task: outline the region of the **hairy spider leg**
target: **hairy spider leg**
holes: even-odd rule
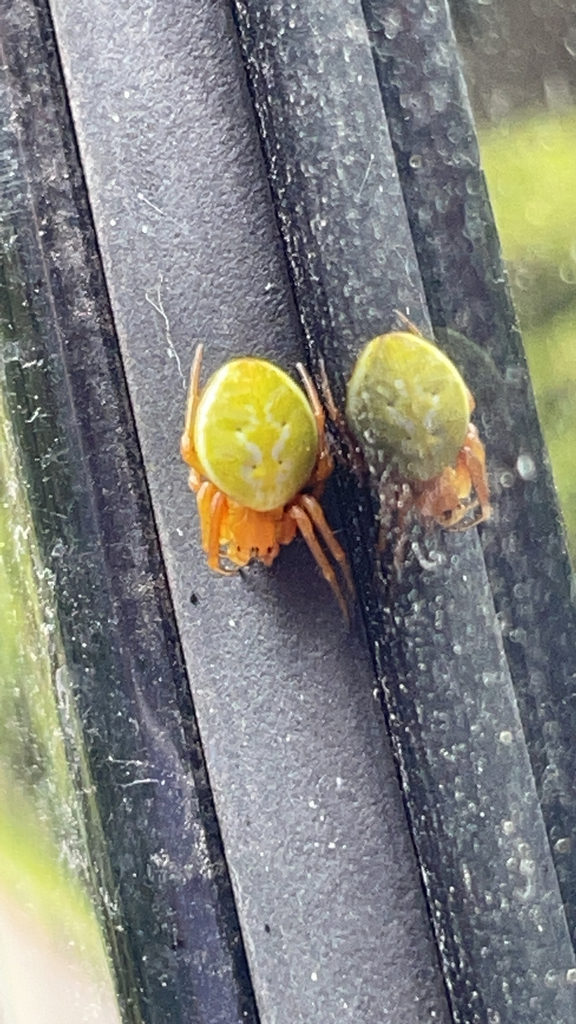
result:
[[[199,391],[199,380],[204,346],[201,342],[196,349],[191,369],[190,380],[187,402],[184,431],[181,440],[181,453],[183,460],[195,470],[198,475],[202,476],[202,468],[197,457],[193,441],[194,425],[200,396]],[[196,491],[191,472],[189,483],[192,490]]]
[[[319,369],[322,397],[327,410],[329,418],[341,443],[346,446],[348,457],[344,456],[340,450],[335,453],[340,464],[351,467],[357,479],[361,482],[365,482],[369,474],[368,469],[363,451],[355,435],[351,429],[344,415],[338,407],[333,396],[326,370],[324,360],[320,358]]]
[[[335,561],[338,565],[344,578],[351,597],[355,599],[355,586],[346,555],[325,517],[322,508],[313,495],[304,494],[299,496],[297,502],[306,512],[316,530],[320,535]]]
[[[332,473],[334,466],[333,458],[327,443],[325,428],[325,413],[316,388],[304,365],[298,362],[297,368],[302,380],[307,396],[313,412],[317,430],[318,442],[316,462],[307,486],[311,488],[313,494],[318,498],[322,495],[325,482]]]
[[[425,337],[419,329],[404,313],[396,309],[393,312],[407,330],[410,333],[426,341]]]
[[[476,522],[480,523],[488,519],[492,513],[489,499],[489,489],[486,465],[486,456],[484,446],[479,437],[476,427],[470,422],[465,442],[459,456],[465,464],[480,506],[481,514]]]
[[[203,482],[197,493],[197,501],[201,525],[203,551],[208,555],[208,564],[210,568],[224,575],[235,575],[238,570],[223,566],[220,559],[221,540],[223,524],[228,512],[227,497],[210,482]]]
[[[300,505],[295,503],[288,508],[287,512],[295,521],[310,551],[318,565],[324,577],[329,584],[337,600],[345,619],[349,623],[350,619],[348,607],[334,571],[320,545],[315,535],[313,525],[307,513]]]
[[[406,482],[401,480],[391,472],[381,484],[379,489],[380,509],[380,525],[378,543],[378,549],[381,553],[385,550],[389,538],[394,538],[393,551],[393,563],[396,573],[399,579],[404,558],[405,548],[409,538],[408,529],[409,520],[416,503],[412,487]]]

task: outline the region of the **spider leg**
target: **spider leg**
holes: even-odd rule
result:
[[[340,441],[345,443],[348,454],[348,459],[340,452],[335,453],[340,463],[351,467],[358,480],[363,481],[368,477],[368,470],[363,452],[343,413],[338,408],[332,393],[325,366],[324,360],[320,358],[319,365],[322,397],[332,424]]]
[[[310,551],[334,593],[346,622],[350,621],[348,607],[339,585],[335,574],[314,533],[313,525],[306,511],[297,504],[293,504],[287,512],[295,521]]]
[[[201,536],[202,548],[206,554],[209,550],[211,515],[211,505],[216,489],[214,485],[207,481],[202,481],[196,492],[196,497],[201,529]]]
[[[227,509],[227,500],[224,494],[220,491],[214,488],[214,493],[210,502],[209,516],[210,514],[209,524],[208,541],[206,550],[208,555],[208,564],[210,568],[224,575],[236,575],[237,570],[228,568],[222,565],[220,558],[220,543],[222,522]],[[212,487],[215,485],[208,485]]]
[[[339,567],[346,582],[349,592],[354,599],[355,595],[355,586],[346,555],[331,529],[317,500],[312,495],[304,494],[298,498],[298,504],[303,507],[316,530],[320,535]]]
[[[491,509],[489,497],[489,488],[487,476],[485,449],[478,435],[477,429],[473,424],[469,424],[468,433],[462,451],[462,456],[469,474],[480,505],[481,514],[475,522],[479,523],[488,519],[491,514]]]
[[[424,338],[424,336],[420,330],[416,326],[406,315],[399,310],[395,309],[394,313],[396,316],[407,330],[414,335],[420,338]]]
[[[398,482],[385,471],[380,481],[378,494],[379,500],[379,527],[378,548],[379,552],[383,552],[387,545],[388,539],[392,536],[394,529],[394,523],[398,509]]]
[[[379,510],[380,525],[378,543],[378,550],[381,554],[387,546],[388,539],[393,539],[393,565],[398,579],[400,579],[407,541],[409,536],[407,527],[415,505],[415,495],[409,483],[399,481],[396,476],[387,472],[382,478],[379,489],[380,511]]]
[[[195,469],[197,473],[201,474],[202,470],[196,455],[193,440],[194,425],[199,399],[199,382],[201,365],[203,353],[203,346],[200,342],[196,349],[191,369],[190,381],[187,402],[184,431],[181,438],[181,454],[184,461]]]
[[[396,526],[397,538],[394,547],[393,563],[398,579],[400,579],[402,567],[404,560],[406,546],[409,538],[408,527],[409,520],[414,507],[414,494],[409,484],[403,483],[401,486],[396,499],[397,519]]]
[[[333,459],[328,447],[325,430],[325,413],[315,385],[303,364],[297,363],[297,369],[300,375],[312,409],[317,429],[318,442],[316,463],[309,482],[309,486],[314,487],[318,498],[322,492],[322,486],[324,482],[331,474],[333,470]]]
[[[197,495],[202,485],[202,480],[200,475],[195,468],[191,467],[188,480],[189,488]]]
[[[296,366],[301,378],[309,400],[315,419],[319,437],[323,435],[325,424],[325,413],[323,408],[316,388],[312,379],[302,363],[297,363]]]

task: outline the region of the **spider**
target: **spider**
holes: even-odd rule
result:
[[[193,360],[181,452],[184,461],[190,466],[189,485],[196,496],[201,525],[202,544],[210,568],[228,576],[255,559],[270,567],[283,545],[290,544],[299,530],[333,592],[347,621],[349,617],[347,600],[319,538],[340,569],[348,595],[354,596],[354,587],[346,556],[327,522],[318,500],[334,467],[325,436],[325,415],[316,390],[302,364],[297,365],[306,393],[283,371],[266,360],[248,357],[231,360],[216,371],[200,393],[199,385],[203,346],[198,346]],[[223,564],[223,557],[236,568]]]
[[[400,569],[408,519],[414,511],[426,523],[436,523],[449,530],[465,530],[489,518],[491,513],[484,447],[470,418],[475,403],[459,372],[449,358],[434,344],[426,340],[406,318],[399,314],[408,330],[394,332],[373,338],[359,354],[347,388],[346,418],[337,409],[322,366],[323,395],[330,416],[349,449],[357,476],[367,467],[379,480],[380,515],[382,548],[394,527],[398,540],[394,555],[395,568]]]
[[[435,522],[449,530],[464,530],[485,520],[491,515],[484,447],[470,418],[475,403],[459,372],[449,358],[434,344],[426,340],[410,322],[402,318],[409,329],[380,336],[370,341],[359,355],[347,388],[346,417],[357,438],[362,439],[364,452],[371,470],[379,475],[382,526],[389,531],[396,514],[398,532],[403,536],[408,516],[415,510],[425,522]]]

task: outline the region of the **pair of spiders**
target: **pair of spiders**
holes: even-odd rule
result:
[[[297,365],[304,391],[283,371],[271,363],[257,358],[234,359],[220,368],[200,391],[200,375],[203,347],[199,344],[193,361],[181,455],[190,468],[189,485],[196,495],[201,525],[202,545],[212,569],[228,575],[256,559],[270,566],[282,548],[301,533],[347,619],[354,586],[346,555],[327,522],[319,501],[334,465],[325,430],[325,411],[313,382],[301,363]],[[328,413],[338,432],[352,439],[352,447],[378,479],[383,532],[395,528],[402,539],[409,516],[415,512],[426,522],[435,522],[449,529],[465,529],[489,517],[490,509],[484,447],[470,418],[475,403],[453,362],[406,320],[408,329],[380,336],[370,341],[359,355],[348,386],[345,418],[337,409],[325,377],[321,388]],[[340,570],[344,591],[329,556]]]

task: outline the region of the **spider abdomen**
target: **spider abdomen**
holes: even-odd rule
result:
[[[194,428],[194,445],[206,476],[225,494],[245,507],[262,512],[285,506],[302,488],[309,478],[317,458],[318,434],[313,413],[304,393],[292,379],[279,368],[264,360],[252,358],[241,358],[226,363],[211,377],[200,397]]]

